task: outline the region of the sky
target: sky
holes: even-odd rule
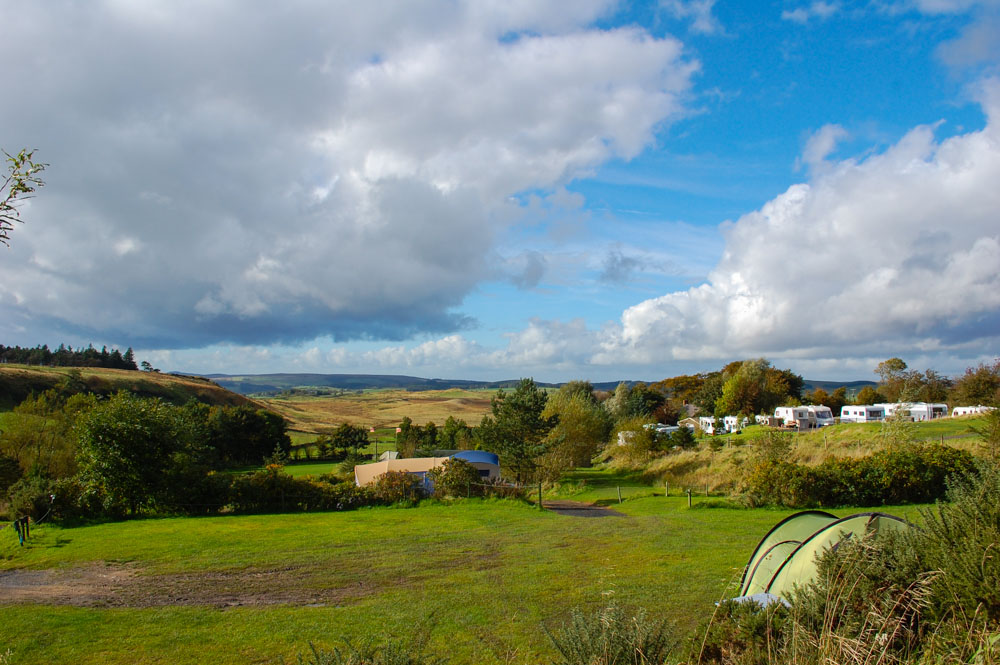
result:
[[[22,220],[0,251],[0,344],[128,347],[163,371],[236,374],[278,372],[362,373],[484,380],[650,380],[718,369],[732,360],[761,357],[813,380],[871,380],[877,363],[891,356],[950,375],[1000,355],[1000,0],[775,1],[415,0],[407,2],[55,0],[11,5],[5,13],[5,100],[0,106],[0,146],[11,153],[26,147],[47,164],[44,187],[20,208]]]

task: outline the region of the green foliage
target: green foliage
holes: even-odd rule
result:
[[[408,640],[388,638],[380,642],[369,639],[357,644],[346,640],[331,650],[320,649],[310,642],[309,646],[310,652],[306,656],[298,655],[297,665],[444,665],[445,659],[429,656],[425,651],[430,634],[430,628],[419,627]]]
[[[335,483],[311,480],[307,478],[293,478],[277,465],[269,465],[263,470],[248,474],[239,474],[233,477],[228,492],[228,501],[233,511],[239,513],[298,512],[322,510],[347,510],[373,504],[377,501],[369,490],[357,487],[353,482]]]
[[[951,404],[956,405],[1000,405],[1000,358],[989,364],[981,363],[977,366],[967,368],[964,374],[955,381],[951,392]]]
[[[369,459],[355,450],[351,450],[347,455],[341,463],[340,462],[339,468],[342,473],[353,474],[355,466],[366,463]]]
[[[571,610],[569,622],[554,631],[545,630],[562,659],[555,661],[560,665],[651,665],[664,663],[676,644],[672,632],[664,622],[651,620],[642,608],[630,613],[613,602],[607,606],[587,615],[578,609]]]
[[[761,444],[747,466],[739,486],[743,501],[750,506],[776,505],[795,508],[821,506],[875,506],[889,504],[922,503],[942,498],[946,489],[946,479],[952,476],[970,474],[974,468],[973,458],[967,452],[937,444],[926,445],[904,444],[862,458],[830,459],[813,468],[787,461],[787,449],[778,440]]]
[[[21,222],[19,204],[31,196],[36,189],[44,185],[40,175],[42,171],[46,168],[47,164],[34,161],[34,150],[23,149],[14,155],[4,152],[7,164],[6,173],[0,186],[0,243],[9,245],[9,233],[14,227],[14,222]]]
[[[0,451],[0,495],[5,494],[10,486],[17,482],[22,477],[22,470],[18,461],[14,458]]]
[[[591,394],[585,393],[580,389],[568,389],[564,388],[549,397],[542,416],[556,419],[556,424],[548,434],[546,444],[548,451],[540,461],[543,476],[549,480],[557,480],[562,473],[571,468],[590,466],[593,458],[608,439],[612,424],[608,412],[598,404]]]
[[[417,475],[404,472],[389,471],[378,478],[372,486],[372,494],[378,501],[388,504],[412,504],[417,502],[425,496],[422,479]]]
[[[462,419],[457,419],[449,415],[445,422],[438,432],[438,438],[439,444],[443,449],[450,450],[465,450],[472,449],[474,445],[474,437],[472,428]]]
[[[457,458],[448,458],[440,465],[430,470],[427,474],[433,485],[433,496],[440,498],[451,497],[482,496],[483,492],[478,470],[465,460]]]
[[[339,448],[350,448],[356,451],[369,445],[368,432],[364,427],[357,426],[353,426],[347,423],[342,423],[333,433],[331,438],[332,445]]]
[[[697,447],[697,440],[692,430],[687,427],[682,426],[670,434],[666,442],[666,445],[677,448],[681,450],[689,450]]]
[[[987,458],[996,463],[1000,462],[1000,409],[994,409],[986,414],[983,423],[980,427],[969,428],[981,437],[981,446]]]
[[[728,377],[722,387],[721,394],[715,404],[714,413],[718,416],[733,415],[752,416],[758,413],[773,412],[774,408],[790,397],[799,398],[803,379],[787,370],[780,371],[771,367],[766,359],[745,360],[734,373]]]
[[[157,498],[170,488],[167,482],[174,453],[182,453],[193,440],[188,421],[180,416],[179,410],[158,399],[143,399],[127,393],[119,393],[94,407],[83,416],[78,426],[79,440],[78,460],[81,478],[88,493],[96,496],[106,512],[113,515],[138,514],[141,510],[154,506]]]
[[[884,403],[887,401],[886,397],[875,388],[869,385],[866,385],[856,394],[853,403],[857,405]]]
[[[233,406],[217,406],[210,409],[205,424],[209,444],[215,451],[222,465],[234,465],[259,464],[262,459],[272,454],[277,446],[287,454],[291,447],[291,441],[286,432],[287,424],[281,416],[266,410],[247,405]]]
[[[960,476],[950,484],[945,502],[921,511],[922,527],[844,542],[820,556],[815,580],[795,592],[791,609],[761,610],[753,606],[723,603],[705,635],[701,662],[764,663],[841,662],[896,662],[901,663],[996,662],[995,636],[1000,628],[1000,558],[995,555],[1000,536],[1000,470],[994,465],[982,465],[976,473]],[[733,639],[733,635],[749,635],[753,639]]]
[[[703,624],[692,636],[689,647],[689,661],[703,664],[748,665],[767,665],[775,662],[775,655],[783,649],[788,637],[789,611],[782,603],[773,603],[765,608],[753,602],[739,603],[724,599],[719,605],[715,614],[707,624]]]
[[[536,385],[532,379],[522,379],[513,391],[507,392],[500,388],[491,400],[491,415],[484,416],[478,432],[483,449],[496,453],[501,458],[501,468],[512,473],[518,482],[525,482],[531,479],[535,472],[538,458],[547,451],[548,445],[546,438],[549,432],[556,424],[558,418],[543,415],[547,400],[546,393]]]

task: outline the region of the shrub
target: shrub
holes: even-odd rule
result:
[[[428,476],[433,484],[433,496],[438,497],[449,497],[482,496],[484,488],[480,485],[480,477],[477,469],[465,460],[457,458],[449,458],[440,465],[428,472]]]
[[[368,458],[354,450],[348,452],[339,466],[339,470],[343,473],[348,473],[353,474],[355,466],[369,462]]]
[[[376,500],[387,504],[404,503],[415,503],[425,496],[422,479],[415,474],[390,471],[379,477],[373,485],[372,493]]]
[[[671,630],[664,623],[650,620],[642,608],[632,613],[613,603],[588,615],[577,609],[572,610],[567,624],[553,632],[545,630],[561,657],[560,664],[571,665],[599,665],[663,663],[675,645]]]
[[[55,520],[80,517],[88,512],[81,507],[81,498],[84,490],[76,478],[53,480],[39,474],[29,474],[10,487],[9,494],[9,510],[12,517],[29,516],[34,520]]]

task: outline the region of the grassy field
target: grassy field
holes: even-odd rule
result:
[[[395,427],[407,416],[418,426],[434,421],[440,427],[449,416],[465,420],[471,425],[478,425],[482,416],[490,412],[490,399],[496,391],[482,390],[455,390],[440,391],[375,390],[341,396],[297,396],[260,398],[260,402],[289,420],[292,429],[304,433],[317,433],[344,423],[375,428]]]
[[[413,509],[381,508],[342,513],[163,519],[66,528],[43,524],[26,547],[19,548],[12,534],[0,532],[0,586],[5,586],[0,627],[0,651],[11,648],[9,663],[293,663],[309,642],[332,647],[339,638],[409,636],[423,624],[433,624],[428,651],[449,658],[449,663],[544,662],[555,656],[540,626],[561,622],[573,606],[592,608],[613,599],[668,618],[687,631],[712,610],[712,603],[727,592],[759,538],[789,511],[688,508],[683,497],[629,499],[619,506],[620,517],[569,517],[515,502],[471,500],[449,505],[428,503]],[[57,594],[49,600],[11,602],[9,575],[50,576]],[[73,579],[85,592],[59,597],[58,582]],[[589,478],[593,485],[624,480],[610,476]],[[913,516],[914,507],[892,511]]]

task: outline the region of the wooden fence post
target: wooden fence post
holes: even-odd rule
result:
[[[618,503],[621,504],[622,502],[621,488],[619,485],[617,488],[618,499]]]

